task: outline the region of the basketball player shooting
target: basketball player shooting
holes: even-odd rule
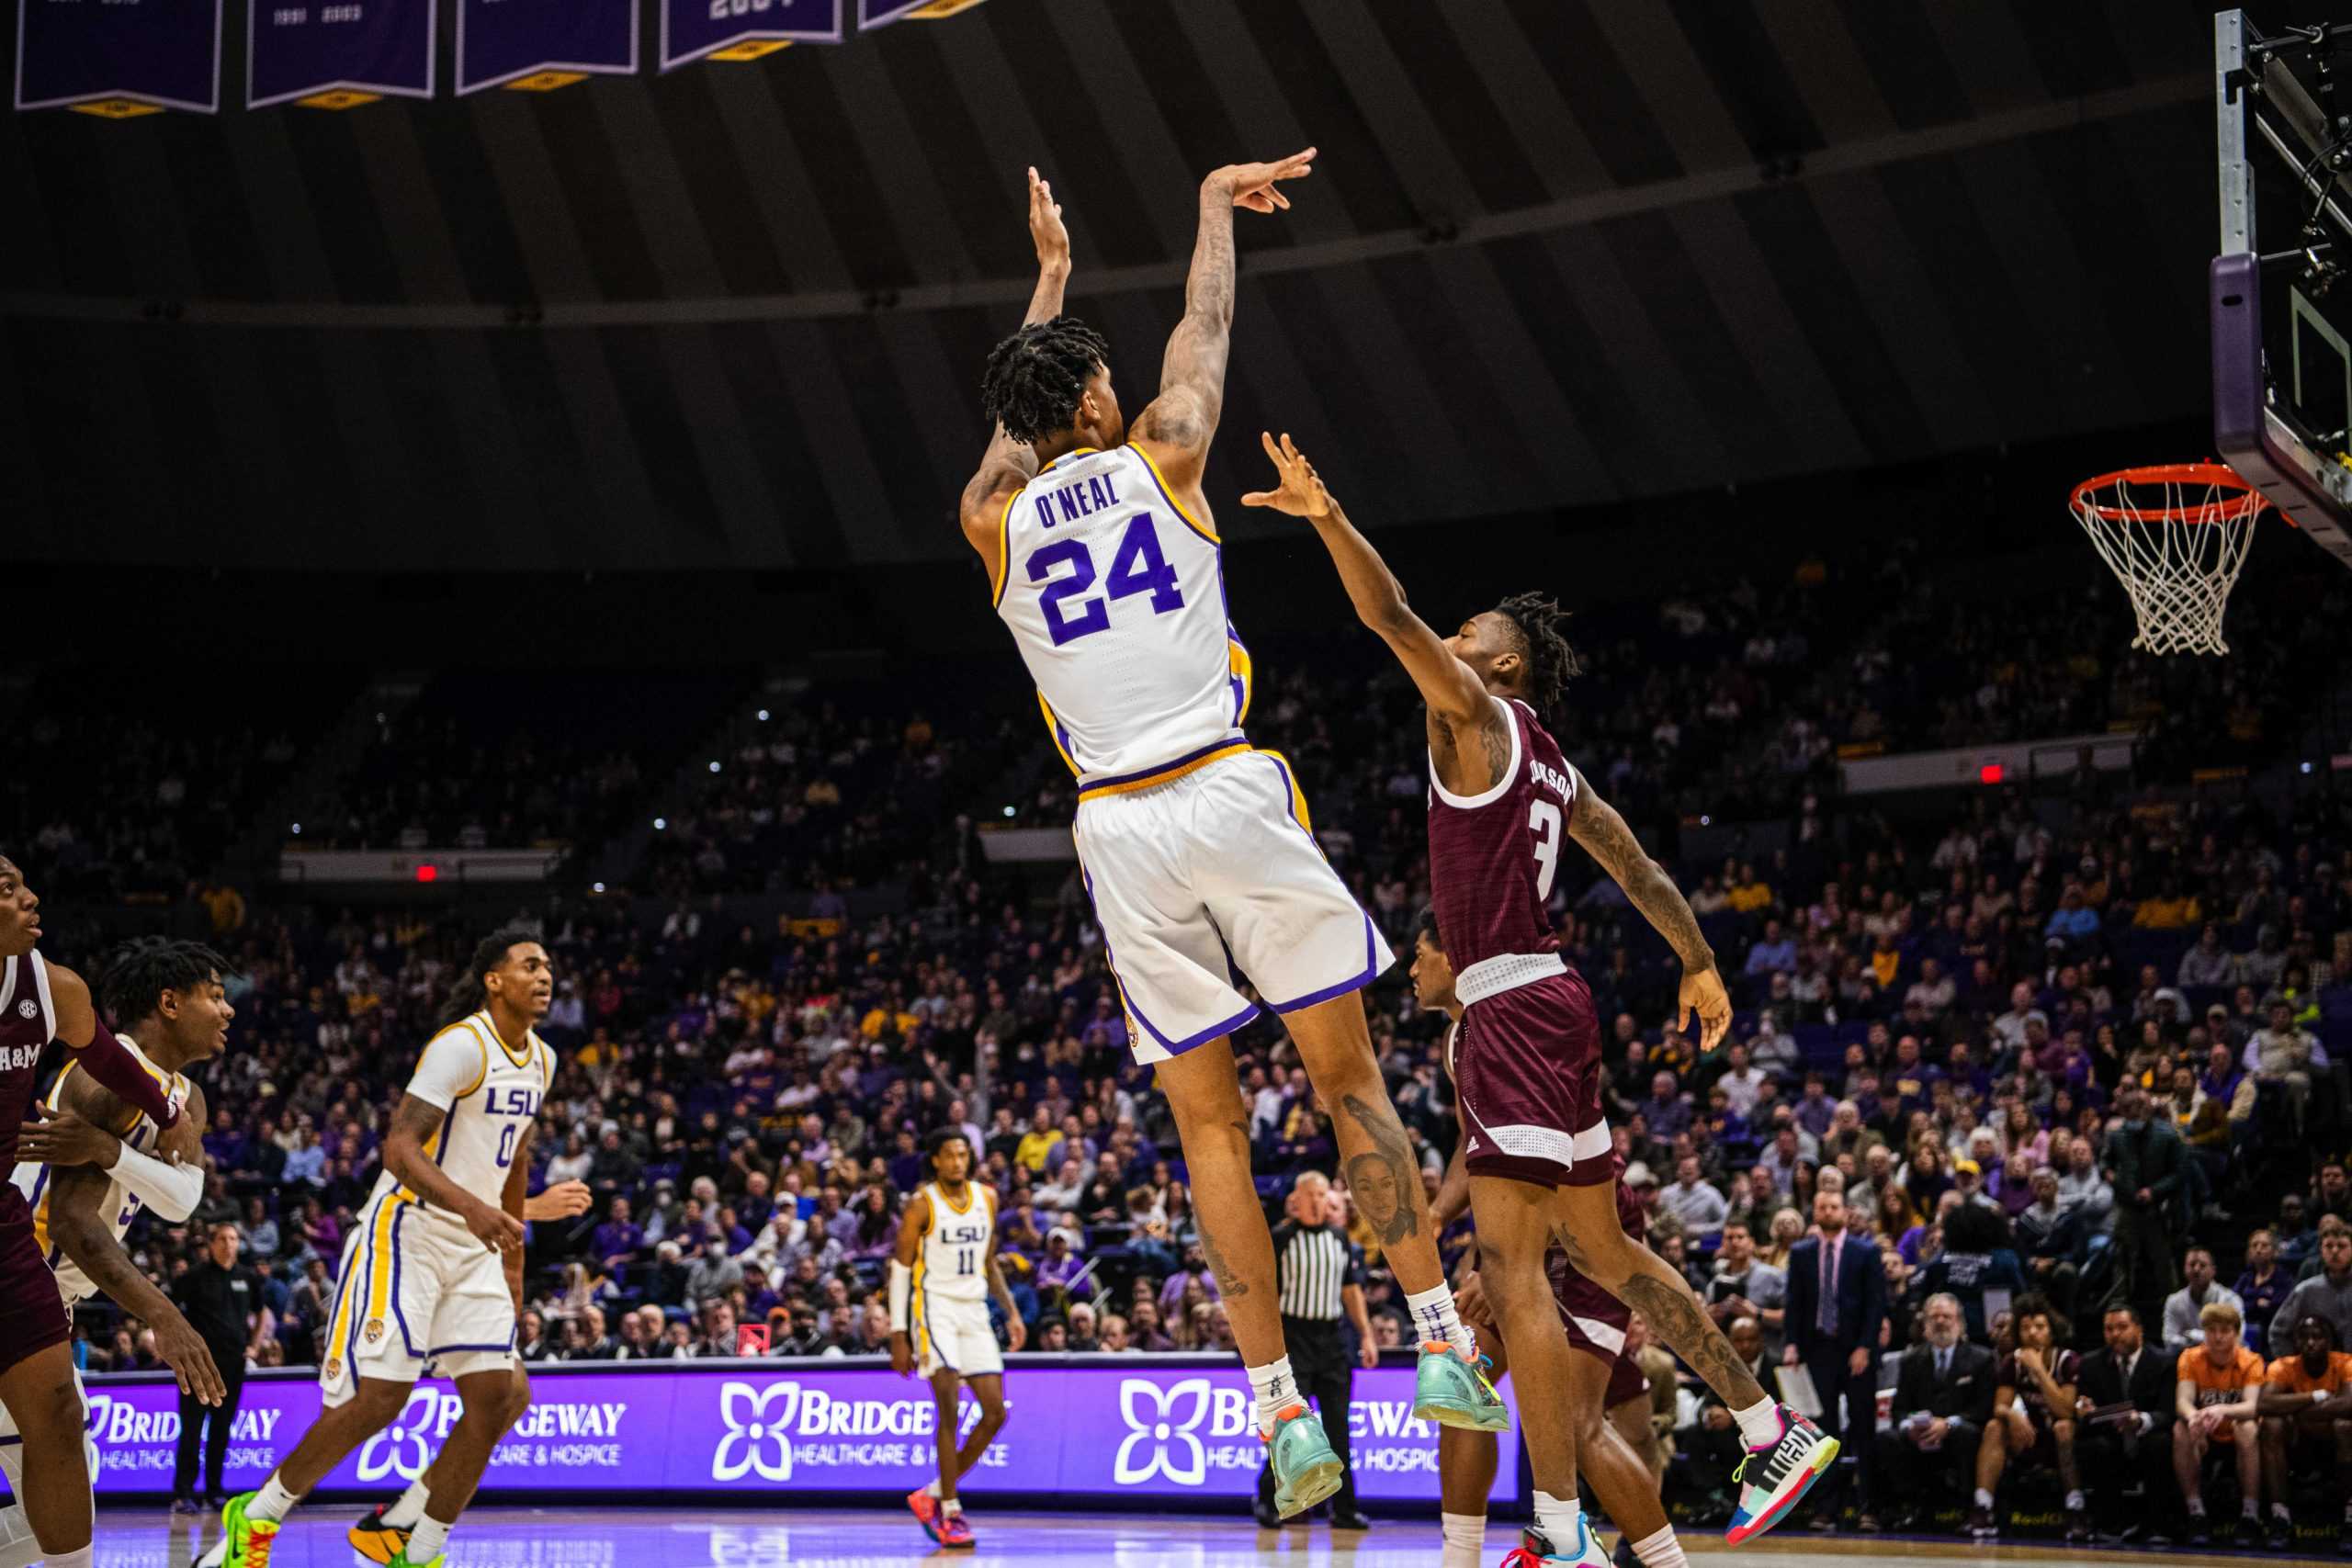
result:
[[[1080,786],[1074,837],[1139,1062],[1155,1064],[1191,1172],[1203,1243],[1257,1395],[1258,1428],[1271,1446],[1277,1512],[1291,1517],[1337,1491],[1341,1468],[1318,1421],[1300,1400],[1283,1342],[1269,1230],[1250,1177],[1249,1131],[1229,1036],[1261,1010],[1237,987],[1243,976],[1281,1019],[1333,1121],[1348,1178],[1404,1290],[1422,1347],[1414,1407],[1424,1419],[1496,1431],[1509,1420],[1453,1307],[1414,1156],[1374,1056],[1360,992],[1391,964],[1388,947],[1321,854],[1287,762],[1249,745],[1250,661],[1226,616],[1219,542],[1201,483],[1220,412],[1236,294],[1234,209],[1272,214],[1291,205],[1282,187],[1310,175],[1311,148],[1283,160],[1219,168],[1203,182],[1185,312],[1166,348],[1159,393],[1129,429],[1113,384],[1107,344],[1060,309],[1070,269],[1069,238],[1049,186],[1030,171],[1029,220],[1041,274],[1023,327],[990,352],[981,390],[997,432],[960,502],[962,529],[988,569],[994,602],[1036,684],[1044,721]]]
[[[1679,1274],[1623,1230],[1615,1205],[1611,1137],[1600,1111],[1600,1029],[1588,987],[1562,957],[1545,908],[1566,837],[1598,860],[1683,962],[1679,1015],[1697,1014],[1710,1050],[1726,1034],[1732,1008],[1711,950],[1679,889],[1563,756],[1536,711],[1556,704],[1577,666],[1551,601],[1523,593],[1465,621],[1452,638],[1442,638],[1411,610],[1401,586],[1289,438],[1261,438],[1277,470],[1277,489],[1243,496],[1243,503],[1306,519],[1328,548],[1359,617],[1388,644],[1424,698],[1431,782],[1429,831],[1432,907],[1464,1011],[1455,1054],[1455,1073],[1484,1290],[1520,1375],[1520,1416],[1536,1485],[1538,1557],[1601,1562],[1579,1506],[1569,1344],[1545,1272],[1544,1257],[1555,1235],[1577,1270],[1630,1305],[1733,1409],[1749,1449],[1729,1540],[1736,1545],[1778,1522],[1835,1459],[1838,1444],[1764,1393]]]

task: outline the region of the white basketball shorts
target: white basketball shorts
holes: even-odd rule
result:
[[[432,1363],[438,1375],[454,1379],[514,1367],[517,1319],[501,1257],[450,1218],[423,1211],[415,1201],[394,1190],[380,1196],[365,1210],[345,1247],[322,1360],[321,1381],[324,1404],[332,1408],[349,1401],[362,1378],[413,1384]]]
[[[1163,1061],[1252,1021],[1261,1010],[1238,988],[1244,978],[1278,1014],[1298,1010],[1367,986],[1392,963],[1391,952],[1315,842],[1307,809],[1286,761],[1275,752],[1249,750],[1132,792],[1091,795],[1082,798],[1073,825],[1081,867],[1123,998],[1136,1060]]]
[[[926,1380],[944,1369],[967,1378],[1001,1374],[1004,1366],[986,1300],[944,1299],[918,1290],[913,1304],[913,1342],[919,1362],[918,1374]]]

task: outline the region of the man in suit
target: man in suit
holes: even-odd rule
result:
[[[1813,1217],[1821,1235],[1799,1241],[1791,1251],[1787,1270],[1784,1365],[1806,1367],[1825,1408],[1819,1424],[1839,1436],[1845,1452],[1855,1456],[1860,1529],[1870,1532],[1879,1528],[1872,1511],[1876,1395],[1875,1361],[1886,1316],[1887,1287],[1878,1250],[1871,1241],[1847,1234],[1843,1194],[1824,1191],[1815,1196]],[[1815,1529],[1834,1529],[1843,1505],[1835,1478],[1826,1476],[1812,1518]]]
[[[1904,1352],[1891,1412],[1892,1427],[1880,1440],[1882,1473],[1891,1493],[1902,1500],[1894,1529],[1910,1530],[1928,1506],[1931,1493],[1965,1495],[1973,1477],[1978,1447],[1995,1399],[1995,1358],[1991,1350],[1965,1340],[1962,1303],[1951,1293],[1939,1293],[1924,1303],[1924,1341]]]
[[[2171,1478],[2171,1427],[2176,1418],[2175,1356],[2145,1346],[2143,1323],[2132,1306],[2118,1303],[2103,1315],[2104,1348],[2084,1359],[2076,1400],[2081,1427],[2076,1446],[2095,1516],[2114,1524],[2122,1541],[2154,1536],[2174,1510],[2177,1491]],[[2135,1485],[2142,1494],[2137,1501],[2127,1501],[2123,1494]]]
[[[2143,1323],[2162,1321],[2163,1303],[2174,1289],[2174,1235],[2186,1169],[2186,1146],[2167,1118],[2153,1118],[2145,1089],[2127,1081],[2117,1097],[2118,1118],[2109,1127],[2102,1157],[2116,1200],[2112,1253],[2119,1278],[2113,1298],[2128,1302],[2137,1309]]]

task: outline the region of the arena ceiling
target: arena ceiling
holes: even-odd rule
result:
[[[331,114],[294,108],[105,122],[69,113],[1,114],[0,556],[362,569],[837,567],[952,556],[951,506],[980,444],[976,371],[1029,291],[1020,171],[1035,161],[1066,201],[1078,256],[1072,307],[1107,330],[1128,397],[1147,391],[1178,304],[1196,177],[1215,163],[1317,143],[1323,159],[1292,214],[1243,221],[1245,274],[1217,499],[1255,480],[1251,430],[1293,430],[1375,522],[1430,521],[1585,505],[2196,414],[2205,400],[2203,272],[2213,229],[2209,12],[2170,0],[994,0],[962,16],[735,64]]]

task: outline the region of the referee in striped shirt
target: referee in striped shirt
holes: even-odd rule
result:
[[[1284,1337],[1299,1393],[1317,1405],[1337,1458],[1345,1467],[1351,1461],[1348,1416],[1353,1371],[1340,1327],[1343,1311],[1358,1331],[1358,1358],[1366,1368],[1377,1365],[1378,1352],[1364,1299],[1363,1258],[1337,1222],[1329,1178],[1317,1171],[1296,1177],[1282,1222],[1272,1231],[1278,1295]],[[1331,1516],[1334,1529],[1360,1530],[1369,1527],[1358,1507],[1351,1468],[1344,1471]],[[1261,1528],[1277,1529],[1282,1522],[1274,1510],[1274,1479],[1271,1464],[1261,1474],[1255,1512]]]

